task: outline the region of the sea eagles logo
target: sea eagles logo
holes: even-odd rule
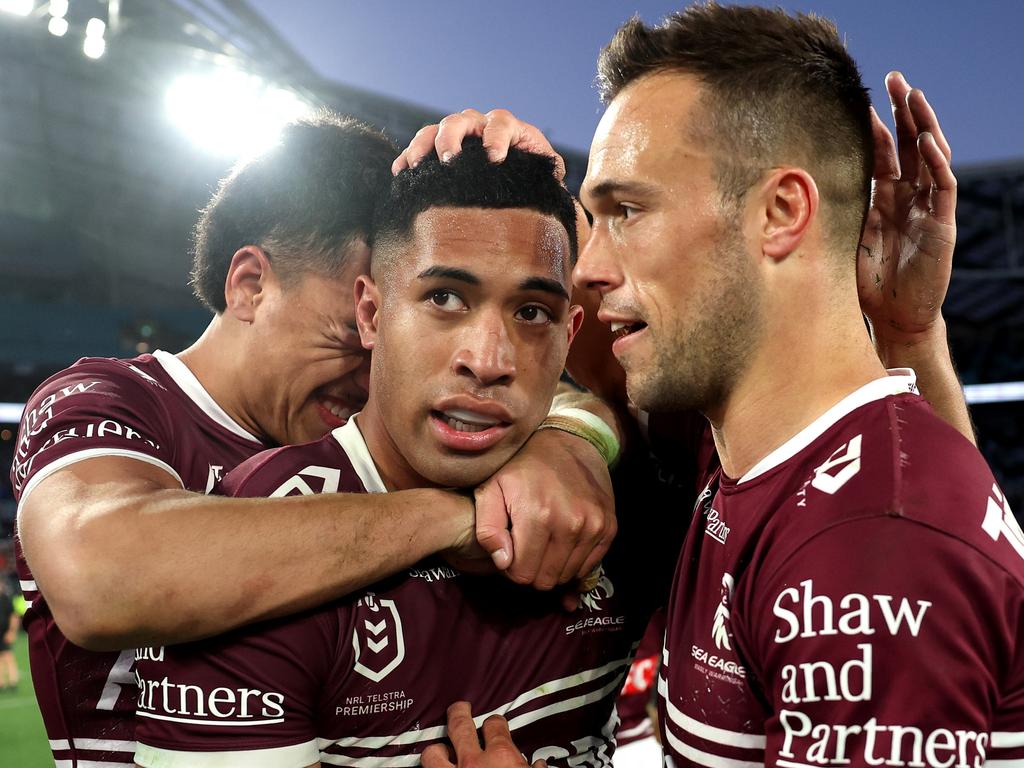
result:
[[[352,638],[355,660],[354,671],[375,682],[380,682],[403,661],[405,654],[404,636],[401,619],[394,601],[389,599],[377,599],[373,593],[367,593],[356,605],[355,627]]]
[[[715,612],[711,634],[716,646],[720,649],[731,650],[728,632],[727,623],[730,616],[730,606],[734,583],[732,576],[728,573],[724,573],[722,579],[722,599]]]
[[[609,577],[605,574],[603,564],[598,566],[596,575],[597,581],[596,585],[589,591],[582,595],[580,599],[582,605],[586,607],[589,611],[596,612],[602,610],[601,601],[614,595],[614,587]]]

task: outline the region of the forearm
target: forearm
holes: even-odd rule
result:
[[[971,441],[976,444],[975,432],[961,385],[949,349],[944,321],[940,320],[930,332],[913,337],[888,338],[875,335],[876,348],[883,363],[888,368],[913,368],[917,376],[917,382],[921,393],[940,417]]]
[[[26,546],[26,554],[58,623],[74,641],[95,649],[171,644],[222,633],[234,627],[315,607],[406,568],[424,557],[449,546],[472,529],[472,503],[441,491],[424,490],[390,494],[339,494],[268,499],[223,499],[171,489],[114,498],[99,492],[81,506],[74,525],[32,536],[63,555],[35,565],[35,548]]]

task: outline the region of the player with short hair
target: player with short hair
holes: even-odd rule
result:
[[[629,561],[630,530],[624,529],[602,564],[598,581],[576,613],[565,613],[557,597],[490,577],[463,576],[434,557],[328,607],[297,618],[267,623],[198,643],[149,649],[140,653],[139,766],[305,766],[315,764],[411,764],[424,746],[442,739],[445,704],[451,697],[472,696],[485,708],[510,715],[524,750],[561,764],[607,764],[613,745],[613,703],[657,597],[641,583],[651,574]],[[569,280],[576,253],[576,214],[571,196],[553,175],[551,159],[514,150],[502,165],[490,164],[479,142],[448,165],[433,158],[396,178],[377,215],[371,275],[356,279],[357,319],[363,346],[373,351],[368,402],[360,414],[322,440],[263,453],[240,465],[224,482],[237,495],[284,496],[342,491],[371,493],[430,486],[473,487],[506,462],[544,420],[583,310],[570,302]],[[670,564],[673,547],[669,538],[658,563]]]
[[[601,318],[619,333],[612,349],[626,371],[629,394],[639,408],[655,412],[698,407],[710,421],[720,463],[711,464],[677,569],[665,640],[659,714],[668,765],[892,766],[1016,764],[1024,754],[1024,677],[1019,626],[1024,600],[1024,537],[976,447],[933,414],[908,371],[886,374],[870,344],[857,298],[856,257],[872,176],[872,133],[880,134],[865,88],[832,23],[772,9],[694,5],[653,28],[635,20],[623,27],[601,57],[600,74],[609,107],[596,133],[582,197],[594,217],[593,235],[580,257],[575,278],[602,293]],[[955,181],[949,169],[949,150],[919,92],[910,92],[897,115],[901,153],[879,152],[874,176],[887,176],[923,227],[908,229],[921,262],[948,254],[954,239]],[[908,277],[885,266],[900,250],[874,253],[873,272],[886,294],[903,291]],[[910,343],[932,323],[927,314],[881,331]],[[480,765],[521,763],[493,750]],[[438,767],[448,761],[434,752],[423,763]],[[452,721],[463,728],[468,713],[460,707]],[[463,756],[480,750],[466,737]],[[900,270],[929,269],[910,260]],[[506,736],[490,726],[505,751]]]
[[[546,588],[590,571],[614,531],[605,458],[580,438],[552,429],[537,437],[480,495],[475,529],[473,500],[445,490],[421,489],[393,495],[235,501],[203,495],[219,492],[223,476],[239,463],[270,446],[313,439],[344,423],[365,399],[369,355],[359,344],[352,293],[354,277],[367,269],[374,200],[389,183],[394,147],[380,132],[348,119],[328,114],[287,127],[279,146],[238,166],[222,184],[202,216],[196,231],[195,290],[216,314],[203,336],[178,356],[160,351],[129,360],[86,358],[44,382],[26,404],[11,476],[19,506],[18,572],[31,605],[25,619],[37,696],[56,763],[132,764],[136,692],[133,647],[183,641],[220,633],[251,622],[308,609],[393,573],[437,551],[481,555],[474,529],[512,578]],[[506,494],[513,509],[511,531],[504,513]],[[521,472],[539,481],[535,490],[525,486]]]

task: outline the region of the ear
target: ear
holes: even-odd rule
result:
[[[268,257],[262,249],[256,246],[245,246],[234,253],[230,263],[225,282],[225,299],[226,311],[240,321],[251,324],[255,318],[256,308],[266,295],[265,291],[269,282],[276,279]]]
[[[817,187],[812,176],[802,169],[793,167],[782,167],[772,171],[761,188],[760,202],[762,215],[761,238],[761,249],[765,256],[780,261],[798,249],[806,236],[818,213],[819,199]]]
[[[380,305],[380,292],[374,280],[368,274],[357,277],[354,286],[354,294],[356,310],[356,321],[363,349],[370,350],[374,349],[377,340],[378,328],[378,313]]]
[[[581,327],[584,319],[585,312],[583,307],[579,305],[573,305],[569,308],[568,327],[568,344],[570,345]]]

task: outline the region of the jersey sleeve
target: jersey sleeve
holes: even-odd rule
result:
[[[95,457],[118,456],[136,459],[158,466],[180,482],[181,478],[173,467],[172,438],[169,418],[160,404],[160,384],[140,371],[118,361],[111,360],[75,366],[50,379],[36,391],[26,405],[19,431],[11,473],[12,484],[20,503],[41,480],[60,469],[82,460]]]
[[[731,623],[738,649],[752,673],[752,684],[768,710],[765,764],[784,766],[981,766],[986,760],[1015,758],[1020,749],[1007,748],[1024,730],[1016,641],[1021,629],[1021,589],[1014,577],[979,549],[944,532],[893,514],[848,520],[816,534],[784,555],[753,565],[737,588]]]
[[[319,761],[317,716],[321,686],[336,655],[336,620],[329,611],[314,611],[296,617],[254,625],[217,638],[185,645],[143,649],[137,652],[136,668],[139,690],[136,730],[137,745],[136,762],[145,768],[303,768]]]

